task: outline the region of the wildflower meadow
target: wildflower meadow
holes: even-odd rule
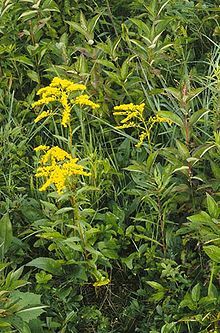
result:
[[[220,5],[219,0],[27,0],[0,0],[0,273],[0,333],[220,333]]]

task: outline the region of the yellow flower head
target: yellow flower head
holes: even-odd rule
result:
[[[43,119],[48,117],[48,116],[52,114],[50,111],[45,111],[41,112],[35,119],[34,122],[36,123]]]
[[[36,173],[36,177],[43,177],[45,180],[45,182],[39,190],[44,192],[49,186],[53,184],[59,194],[63,192],[68,184],[68,179],[72,176],[76,176],[80,175],[89,176],[90,174],[84,171],[84,169],[82,165],[77,164],[78,159],[73,157],[68,153],[62,149],[56,146],[49,149],[49,147],[45,146],[40,146],[35,149],[36,151],[42,150],[47,150],[40,160],[40,165],[37,169]]]
[[[36,152],[41,151],[45,151],[49,149],[50,147],[45,145],[41,145],[39,146],[34,148],[34,149]]]
[[[100,105],[95,103],[90,100],[89,101],[89,96],[87,95],[83,95],[76,97],[74,101],[73,99],[71,102],[77,105],[78,103],[81,107],[82,105],[86,106],[90,106],[93,109],[99,108],[100,106]]]
[[[141,147],[146,139],[150,142],[151,131],[154,125],[157,123],[167,122],[170,126],[172,123],[172,121],[166,118],[157,115],[146,118],[144,114],[144,109],[145,105],[144,103],[137,105],[136,105],[132,103],[128,104],[124,104],[117,106],[114,107],[114,110],[113,115],[118,116],[123,116],[124,118],[120,121],[120,125],[116,126],[116,128],[121,129],[132,128],[137,129],[139,137],[138,143],[136,145],[137,148]]]
[[[117,110],[113,114],[116,115],[119,113],[117,112],[118,111],[122,111],[123,112],[119,114],[121,114],[127,113],[125,114],[127,114],[132,111],[132,112],[136,111],[142,114],[144,110],[145,104],[145,103],[140,104],[136,105],[132,103],[128,104],[124,104],[117,106],[114,107],[114,110]]]
[[[70,123],[71,117],[71,112],[72,104],[83,106],[89,106],[93,109],[97,108],[100,106],[94,103],[90,100],[88,95],[82,95],[77,97],[73,100],[70,101],[70,93],[78,91],[84,91],[86,88],[86,86],[82,84],[76,84],[66,79],[62,79],[57,77],[55,77],[52,81],[49,86],[40,89],[36,94],[41,96],[40,99],[32,104],[32,107],[42,106],[43,105],[47,105],[53,102],[59,102],[62,106],[62,118],[61,123],[65,128]],[[44,111],[35,119],[35,123],[46,117],[52,113],[48,111]]]

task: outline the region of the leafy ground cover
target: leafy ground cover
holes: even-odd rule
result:
[[[219,0],[213,0],[128,0],[109,1],[47,0],[0,0],[0,7],[0,213],[0,332],[37,333],[127,333],[131,332],[168,333],[220,333],[220,138],[220,93]]]

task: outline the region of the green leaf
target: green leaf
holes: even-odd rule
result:
[[[194,302],[198,302],[200,298],[200,295],[201,287],[199,283],[197,284],[195,285],[197,286],[194,286],[191,293],[192,297],[192,299]]]
[[[197,305],[196,304],[192,299],[192,298],[191,294],[187,293],[184,297],[184,299],[180,302],[179,307],[182,308],[187,307],[191,310],[195,310]]]
[[[212,197],[207,193],[206,192],[207,199],[207,203],[208,209],[210,216],[217,219],[219,216],[220,209],[219,209],[218,205]]]
[[[25,56],[16,56],[12,58],[10,58],[10,60],[15,61],[20,63],[25,64],[32,67],[34,66],[31,60]]]
[[[96,63],[98,63],[115,71],[117,70],[117,69],[114,64],[110,61],[102,59],[98,59],[97,61],[96,59]]]
[[[220,263],[220,248],[214,245],[210,245],[208,246],[204,246],[203,249],[207,255],[208,255],[210,259],[218,263]]]
[[[121,258],[122,262],[131,270],[133,269],[133,261],[137,255],[135,254],[137,253],[131,253],[128,257],[124,258]]]
[[[149,155],[146,162],[146,168],[148,172],[150,172],[155,161],[159,153],[159,150],[158,150],[154,152],[149,154]]]
[[[199,110],[193,113],[189,120],[189,122],[191,126],[195,124],[198,121],[205,115],[209,113],[209,110],[206,110],[203,109]]]
[[[62,270],[61,263],[57,260],[55,260],[51,258],[44,257],[40,257],[35,259],[34,259],[27,264],[25,265],[28,266],[32,266],[46,271],[54,275],[62,275]]]
[[[188,92],[186,100],[187,102],[192,100],[200,94],[204,89],[205,88],[202,87],[198,88],[192,89]]]
[[[190,153],[186,145],[185,145],[177,139],[176,140],[176,144],[178,151],[179,155],[181,156],[182,160],[186,160],[189,156],[190,158]]]
[[[57,210],[55,214],[58,215],[63,214],[70,211],[73,211],[73,207],[64,207],[62,208],[58,210]]]
[[[166,118],[170,120],[177,125],[183,129],[184,127],[183,121],[182,120],[179,116],[172,112],[168,111],[159,111],[157,114],[158,116]]]
[[[66,21],[64,21],[68,24],[75,30],[80,33],[88,40],[93,40],[94,38],[94,33],[84,29],[84,28],[81,27],[81,25],[75,22]]]
[[[40,83],[40,79],[38,73],[32,70],[31,70],[27,72],[28,77],[33,81],[39,84]]]
[[[98,14],[96,15],[91,19],[89,20],[88,25],[88,31],[93,32],[101,15],[102,14]]]
[[[153,281],[146,281],[148,285],[149,284],[153,289],[160,291],[164,291],[165,289],[162,285],[157,282]]]
[[[211,167],[214,177],[218,180],[220,180],[220,166],[216,163],[214,161],[210,161]]]
[[[178,89],[171,87],[169,87],[165,89],[166,91],[179,101],[181,100],[181,93]]]
[[[18,311],[16,314],[26,322],[30,322],[29,321],[37,318],[45,311],[42,309],[48,307],[46,306],[41,305],[33,307],[32,307]]]
[[[131,18],[130,21],[136,25],[140,30],[140,31],[145,33],[146,37],[145,35],[146,38],[147,36],[150,37],[150,33],[151,31],[149,27],[148,28],[147,24],[140,20],[139,19]]]
[[[173,329],[175,327],[176,323],[174,322],[170,323],[168,323],[164,325],[163,326],[161,330],[161,333],[170,333],[174,332]]]
[[[0,220],[0,236],[1,244],[3,241],[3,248],[2,246],[3,252],[2,254],[3,256],[8,249],[11,243],[13,237],[12,230],[12,225],[9,216],[9,214],[5,214]]]

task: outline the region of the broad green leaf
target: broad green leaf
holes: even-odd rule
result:
[[[147,24],[140,20],[135,18],[131,18],[130,21],[136,25],[139,29],[145,33],[145,37],[148,37],[149,39],[150,35],[150,31],[151,31]]]
[[[170,120],[177,125],[183,129],[184,127],[183,121],[182,120],[179,116],[174,113],[170,111],[159,111],[157,114],[158,116],[166,118],[169,120]]]
[[[5,214],[0,220],[0,243],[4,242],[2,243],[3,246],[1,250],[0,250],[1,252],[3,248],[3,252],[2,255],[6,254],[5,253],[8,249],[11,243],[13,237],[12,230],[12,225],[9,216],[9,214]]]
[[[25,56],[16,56],[12,58],[10,58],[10,60],[15,61],[20,63],[25,64],[32,67],[34,66],[31,60]]]
[[[177,89],[172,87],[169,87],[165,89],[167,93],[168,92],[170,94],[179,101],[181,101],[181,94],[180,90]]]
[[[199,110],[193,113],[189,120],[189,122],[191,126],[195,124],[198,121],[205,115],[209,113],[209,110],[206,110],[203,109]]]
[[[162,285],[157,282],[153,281],[146,281],[148,285],[149,284],[153,289],[160,291],[164,291],[165,289]]]
[[[137,255],[135,254],[137,253],[131,253],[128,257],[124,258],[121,258],[122,262],[131,270],[133,269],[133,261]]]
[[[208,246],[204,246],[203,248],[205,252],[209,257],[212,260],[218,263],[220,263],[220,247],[218,247],[214,245],[210,245]]]
[[[178,151],[179,155],[181,156],[182,160],[186,160],[190,155],[190,153],[186,145],[181,142],[177,139],[176,140],[176,144]]]
[[[67,212],[73,211],[73,207],[64,207],[62,208],[58,210],[57,210],[55,214],[58,215],[63,214]]]
[[[38,73],[34,71],[31,70],[27,72],[28,77],[33,81],[37,83],[40,83],[40,79]]]
[[[173,329],[176,325],[176,323],[174,322],[170,323],[168,323],[164,325],[163,326],[161,330],[161,333],[170,333],[174,332]]]
[[[207,203],[208,209],[210,216],[217,219],[219,217],[220,209],[218,206],[218,205],[214,199],[207,193],[206,192],[207,199]]]
[[[103,59],[99,59],[95,61],[97,62],[95,63],[98,63],[115,71],[117,70],[117,69],[113,62]]]
[[[198,302],[200,298],[200,295],[201,287],[199,283],[197,284],[195,285],[197,286],[194,286],[191,293],[192,297],[192,299],[194,302]]]
[[[32,266],[46,271],[54,275],[62,275],[62,266],[60,262],[51,258],[44,257],[40,257],[35,259],[34,259],[27,264],[25,265],[28,266]]]

